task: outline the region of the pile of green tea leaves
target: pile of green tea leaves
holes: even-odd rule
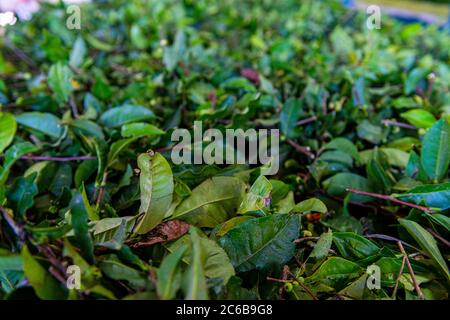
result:
[[[28,21],[21,21],[4,29],[0,41],[0,293],[1,299],[426,299],[448,299],[450,284],[448,261],[450,254],[450,174],[450,35],[434,26],[404,25],[383,15],[381,29],[368,30],[365,13],[347,10],[336,1],[111,0],[81,5],[81,30],[68,30],[64,4],[46,5]],[[194,121],[203,121],[203,129],[280,129],[280,172],[267,176],[266,165],[242,165],[172,164],[172,133],[175,128],[193,129]]]

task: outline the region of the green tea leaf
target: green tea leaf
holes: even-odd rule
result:
[[[189,267],[184,276],[183,283],[183,289],[185,293],[185,300],[204,300],[208,299],[208,291],[206,281],[205,272],[203,267],[205,259],[204,252],[200,242],[200,237],[196,228],[190,228],[190,238],[192,242],[192,246],[190,263]]]
[[[295,205],[294,209],[293,207],[293,212],[300,213],[305,213],[314,212],[325,213],[327,212],[327,208],[325,204],[320,200],[316,198],[312,198],[303,201]]]
[[[270,202],[270,195],[272,190],[272,186],[269,180],[264,176],[260,176],[253,184],[248,192],[245,196],[237,212],[243,214],[253,211],[257,211],[262,209],[267,206]]]
[[[295,247],[292,241],[299,237],[300,219],[298,215],[278,214],[270,216],[254,219],[241,223],[231,230],[219,240],[219,244],[223,247],[229,256],[235,268],[238,272],[243,272],[255,269],[259,269],[268,268],[281,265],[286,262],[293,256]],[[257,237],[253,236],[257,231],[260,235]]]
[[[355,263],[345,259],[338,257],[331,257],[326,260],[312,275],[305,279],[309,283],[315,283],[319,282],[338,289],[342,288],[346,285],[352,280],[360,276],[363,271],[361,267]]]
[[[112,128],[121,126],[129,123],[143,121],[152,119],[155,117],[153,112],[149,109],[142,106],[136,105],[131,105],[127,104],[118,107],[112,108],[101,115],[100,119],[100,123],[107,127]]]
[[[339,251],[339,252],[344,258],[352,260],[355,259],[363,259],[373,255],[377,253],[380,249],[376,244],[369,240],[357,234],[349,232],[335,232],[333,235],[333,242]]]
[[[300,101],[296,99],[290,98],[284,105],[280,117],[281,127],[281,131],[289,138],[295,138],[296,134],[295,130],[297,126],[297,122],[299,119],[301,108]]]
[[[175,250],[164,258],[157,272],[158,286],[158,291],[161,298],[166,300],[174,298],[176,293],[181,286],[181,274],[179,266],[182,258],[185,254],[188,248],[188,245],[182,245]]]
[[[421,162],[422,166],[429,178],[436,182],[441,180],[447,173],[450,161],[450,146],[449,142],[450,138],[450,125],[446,119],[442,119],[431,127],[423,138],[423,145],[421,155]]]
[[[134,138],[148,136],[157,136],[164,135],[165,133],[166,132],[153,125],[145,123],[137,122],[139,123],[134,123],[126,124],[121,127],[121,135],[125,138]]]
[[[408,110],[408,111],[401,114],[401,117],[405,119],[411,124],[417,127],[418,128],[427,128],[425,129],[432,127],[435,122],[436,122],[436,117],[435,119],[434,115],[427,111],[422,109],[411,109],[413,110]]]
[[[180,219],[199,227],[214,227],[216,224],[224,222],[233,216],[242,200],[244,188],[244,183],[239,179],[234,177],[218,176],[206,180],[198,186],[192,190],[192,194],[187,198],[176,208],[172,218]]]
[[[172,171],[169,164],[161,154],[157,153],[152,155],[148,154],[141,154],[138,158],[138,165],[141,171],[140,175],[141,205],[139,211],[143,216],[135,228],[135,232],[139,234],[144,234],[151,230],[163,220],[168,209],[172,202],[174,186]]]
[[[17,127],[16,121],[14,115],[13,115],[9,113],[0,112],[0,154],[2,154],[5,149],[11,144],[15,135]]]
[[[25,244],[22,249],[23,268],[26,276],[39,298],[44,299],[53,300],[64,299],[67,295],[64,289],[52,275],[45,270],[43,266],[39,263],[31,253]]]
[[[73,196],[70,203],[71,215],[71,222],[73,227],[75,239],[80,247],[83,257],[89,262],[94,262],[94,251],[93,242],[91,236],[89,232],[88,221],[88,210],[85,205],[82,194],[80,192],[76,192]]]
[[[406,193],[400,194],[393,194],[393,196],[401,200],[418,204],[424,204],[429,207],[433,208],[437,208],[441,210],[446,210],[450,208],[450,183],[442,183],[444,184],[428,185],[421,185],[413,188]]]
[[[329,232],[325,232],[321,235],[309,257],[315,258],[318,260],[325,258],[328,254],[331,247],[333,238],[333,234],[331,230],[327,231]]]
[[[48,113],[34,112],[26,112],[28,113],[23,113],[16,117],[17,123],[31,129],[42,133],[47,135],[56,140],[60,138],[63,132],[63,127],[60,121],[57,117],[52,114]]]
[[[55,94],[56,99],[60,102],[68,102],[70,95],[72,91],[72,83],[73,74],[69,67],[60,62],[59,63],[52,65],[49,70],[48,77],[48,82],[50,87]]]
[[[413,221],[405,219],[399,219],[399,222],[417,242],[427,255],[433,260],[436,265],[446,277],[450,281],[450,274],[446,262],[442,256],[437,245],[435,240],[431,234],[421,226],[417,223]]]

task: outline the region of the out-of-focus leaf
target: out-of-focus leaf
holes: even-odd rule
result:
[[[69,63],[70,67],[77,68],[83,63],[87,50],[85,42],[81,36],[79,36],[74,43],[72,50],[70,54]]]
[[[314,212],[325,213],[327,212],[327,208],[325,204],[320,200],[316,198],[312,198],[303,201],[295,205],[294,209],[293,207],[293,212],[300,213],[305,213]]]
[[[35,183],[36,173],[35,173],[25,177],[20,177],[12,190],[7,194],[8,199],[18,216],[24,219],[26,211],[32,207],[34,203],[34,198],[38,193],[37,187]]]
[[[60,121],[57,117],[52,114],[48,113],[34,112],[26,112],[28,113],[23,113],[16,117],[17,123],[26,127],[37,131],[47,135],[55,139],[59,139],[63,132],[63,127]]]
[[[41,299],[55,300],[59,299],[63,299],[66,297],[67,293],[54,277],[49,273],[44,268],[29,251],[28,247],[25,244],[22,249],[23,268],[26,276],[36,293]]]
[[[405,119],[410,123],[418,128],[430,128],[436,122],[436,118],[429,112],[425,110],[421,109],[411,109],[413,110],[408,110],[408,111],[401,114],[401,117]]]
[[[420,68],[415,68],[409,73],[405,82],[405,84],[404,91],[406,95],[408,95],[414,92],[420,80],[424,79],[427,73],[428,73],[426,69]]]
[[[14,115],[10,114],[11,113],[0,112],[0,154],[2,154],[5,149],[9,146],[13,139],[15,135],[17,127],[16,121]]]
[[[71,221],[74,231],[74,236],[77,242],[80,247],[83,257],[89,262],[94,262],[94,253],[93,242],[91,236],[89,232],[88,219],[88,211],[85,205],[82,194],[80,192],[76,192],[73,196],[70,204],[71,212]]]
[[[289,138],[294,138],[296,135],[295,129],[296,129],[301,109],[300,101],[292,98],[285,102],[280,115],[281,131]]]
[[[330,195],[341,197],[345,197],[349,193],[345,190],[349,188],[363,191],[370,192],[371,188],[368,179],[356,174],[350,173],[339,173],[334,176],[330,178],[323,182],[324,186]],[[352,195],[350,200],[361,202],[368,201],[371,199],[368,196]]]
[[[128,146],[136,140],[135,138],[129,138],[127,139],[122,139],[117,141],[112,144],[107,157],[107,167],[111,166],[117,159],[121,152],[125,150]]]
[[[345,138],[335,138],[325,145],[322,147],[325,149],[333,149],[342,151],[349,155],[354,159],[357,161],[360,161],[360,155],[359,155],[357,147],[349,140]]]
[[[72,91],[72,83],[73,74],[69,67],[60,62],[59,63],[52,65],[49,71],[48,76],[48,82],[50,87],[55,94],[56,98],[60,102],[68,102],[69,98]]]
[[[164,135],[165,133],[166,132],[153,125],[145,123],[143,123],[137,122],[139,123],[134,123],[126,124],[121,127],[121,135],[125,138],[139,137],[150,136],[157,136]]]
[[[174,298],[176,293],[181,285],[181,274],[179,266],[182,258],[188,249],[188,245],[182,245],[175,250],[164,258],[157,272],[158,287],[158,291],[161,298],[166,300]]]
[[[28,142],[24,142],[22,143],[15,144],[6,150],[3,165],[3,167],[0,167],[0,186],[2,186],[9,176],[10,170],[14,163],[27,153],[31,153],[37,151],[38,147],[35,146]],[[0,196],[0,203],[2,202]]]
[[[189,267],[184,276],[183,281],[183,288],[185,295],[185,300],[205,300],[209,298],[204,268],[205,255],[200,241],[200,237],[196,228],[191,228],[190,234],[190,238],[192,242],[192,246],[190,263]]]
[[[128,105],[124,105],[110,109],[101,115],[100,119],[100,123],[107,127],[112,128],[121,126],[129,123],[143,121],[152,119],[155,117],[153,112],[149,109],[142,106],[136,105],[130,105],[126,104]]]
[[[421,162],[422,166],[429,178],[436,182],[441,180],[447,173],[450,161],[450,123],[445,119],[441,119],[429,129],[423,139],[423,144],[421,156]]]

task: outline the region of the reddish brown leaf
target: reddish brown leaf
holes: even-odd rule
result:
[[[250,68],[246,68],[241,71],[241,75],[254,83],[258,85],[260,84],[260,80],[259,73],[255,70]]]
[[[146,247],[151,246],[155,244],[164,242],[174,240],[182,236],[188,232],[190,225],[180,220],[172,220],[160,224],[143,238],[136,242],[133,242],[129,244],[132,248]]]

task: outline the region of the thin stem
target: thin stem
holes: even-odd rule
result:
[[[392,298],[395,298],[396,296],[397,291],[399,282],[401,277],[403,273],[404,265],[405,267],[406,256],[403,256],[401,267],[398,274],[395,284],[392,296]]]
[[[397,199],[391,196],[373,193],[349,188],[348,187],[345,191],[357,194],[381,199],[385,200],[390,201],[404,205],[421,210],[428,213],[432,213],[432,211],[430,208],[414,204]]]
[[[314,300],[319,300],[314,294],[309,287],[306,286],[303,282],[299,281],[299,280],[293,273],[289,271],[289,273],[299,284],[313,299]]]
[[[310,148],[308,147],[301,146],[295,142],[289,139],[287,139],[286,142],[293,147],[296,151],[305,155],[312,159],[316,158],[315,157],[315,156],[311,151],[310,153]]]
[[[426,229],[436,238],[439,240],[448,247],[450,247],[450,242],[445,239],[435,232],[430,228]]]
[[[0,205],[0,211],[2,214],[4,219],[8,224],[14,232],[19,238],[19,239],[23,238],[22,231],[21,227],[18,226],[14,220],[10,217],[8,212],[7,211],[4,207]]]
[[[413,130],[418,128],[414,126],[406,123],[394,121],[392,120],[383,120],[382,123],[387,126],[394,126],[408,129],[412,129]]]
[[[21,159],[23,160],[44,161],[49,161],[64,162],[75,161],[94,160],[97,158],[93,156],[83,156],[63,157],[43,156],[34,156],[28,155],[26,156],[22,156]]]
[[[400,242],[404,245],[409,247],[419,252],[421,251],[421,250],[401,240],[394,237],[381,234],[368,234],[370,235],[365,235],[366,238],[372,238],[379,239],[383,240],[396,242]]]
[[[302,238],[301,238],[294,240],[294,243],[298,244],[299,243],[306,241],[312,240],[314,241],[319,239],[321,237],[304,237]]]
[[[289,275],[289,266],[287,265],[286,264],[283,268],[282,276],[282,280],[287,280]],[[284,299],[285,291],[285,286],[281,286],[279,289],[279,292],[280,300],[282,300]]]
[[[25,62],[28,66],[36,71],[38,70],[38,68],[35,62],[26,54],[20,49],[13,44],[9,39],[6,39],[5,44],[18,58]]]
[[[269,281],[271,281],[281,283],[292,283],[292,280],[286,280],[280,279],[269,277],[265,278]]]
[[[418,295],[420,300],[425,300],[424,296],[418,284],[415,276],[414,271],[411,265],[407,254],[405,251],[403,246],[401,242],[397,242],[398,245],[402,254],[404,255],[408,269],[414,285],[416,291]]]
[[[79,117],[78,108],[76,104],[75,98],[73,94],[70,97],[69,103],[71,108],[72,112],[74,118],[78,118]]]
[[[105,171],[102,178],[102,181],[100,186],[98,195],[96,203],[98,209],[103,201],[105,190],[105,188],[108,176],[108,172],[106,171]]]
[[[54,266],[51,266],[48,270],[50,274],[51,274],[59,281],[63,284],[66,285],[67,281],[66,280],[58,271]]]
[[[313,122],[317,120],[317,117],[315,116],[311,116],[313,117],[306,118],[299,121],[297,123],[298,126],[302,126]]]

